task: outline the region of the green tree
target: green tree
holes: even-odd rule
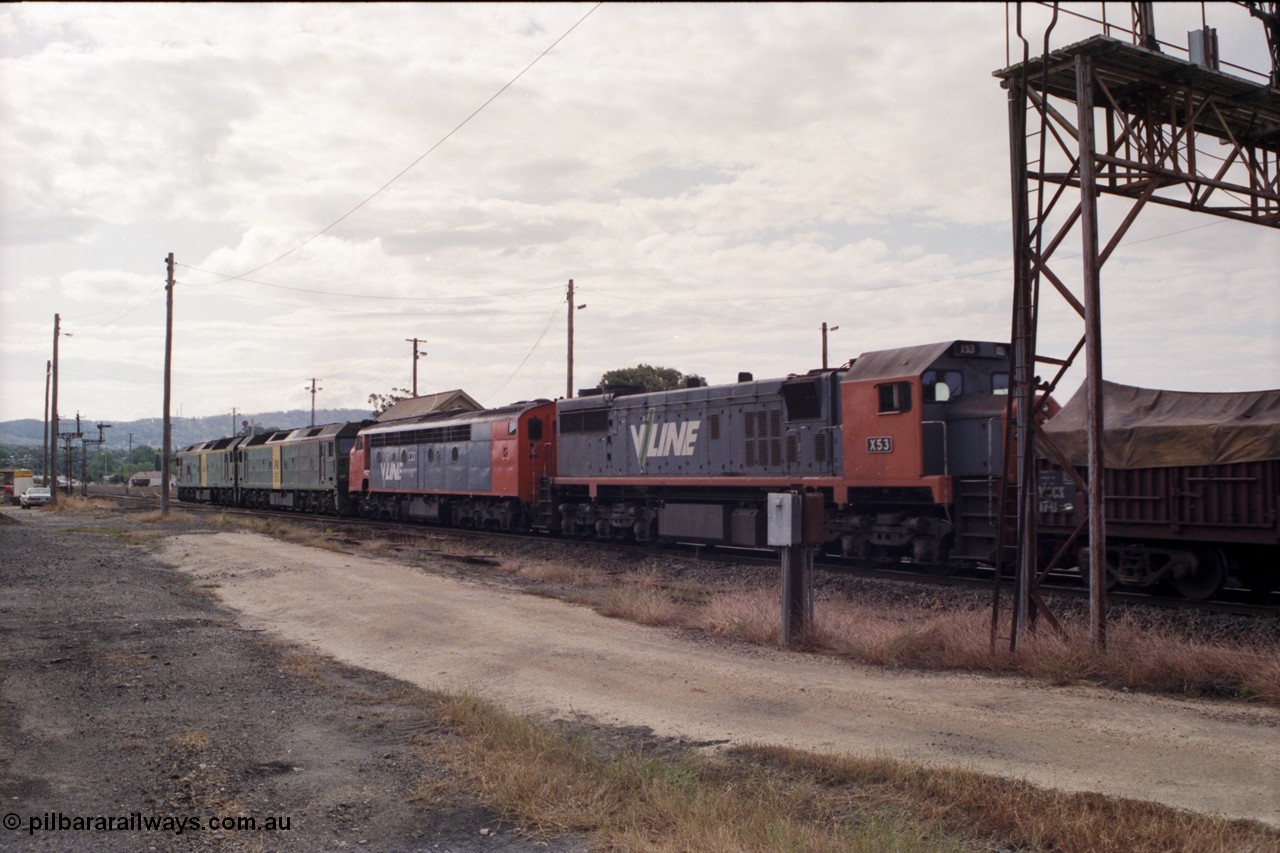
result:
[[[384,412],[397,402],[413,397],[412,390],[404,388],[392,388],[390,393],[385,395],[376,393],[369,395],[368,400],[375,418]]]
[[[605,372],[602,376],[600,382],[601,387],[618,386],[635,386],[642,387],[647,391],[657,391],[672,390],[686,387],[686,380],[693,379],[704,385],[706,380],[695,374],[685,374],[675,369],[648,365],[643,363],[633,367],[616,369]]]

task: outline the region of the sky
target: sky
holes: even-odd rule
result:
[[[574,388],[594,387],[602,372],[645,362],[731,383],[741,370],[772,378],[820,367],[823,322],[833,366],[868,351],[954,339],[1008,340],[1013,296],[1006,94],[991,72],[1007,66],[1005,4],[28,4],[0,6],[0,420],[42,417],[55,314],[61,315],[59,410],[118,421],[162,416],[166,256],[175,255],[172,409],[175,418],[309,408],[314,377],[319,408],[367,408],[369,395],[412,385],[412,343],[420,338],[419,394],[461,388],[487,406],[566,394],[567,281],[575,288]],[[1280,388],[1280,236],[1272,229],[1149,206],[1103,270],[1103,376],[1126,384],[1197,391]],[[1223,60],[1265,71],[1269,67],[1262,28],[1237,5],[1207,4]],[[1200,24],[1200,4],[1156,4],[1156,34],[1177,45]],[[1040,324],[1041,353],[1067,355],[1081,324],[1047,305]],[[1054,30],[1053,48],[1096,34],[1097,25],[1067,19]],[[1128,208],[1102,198],[1103,239]],[[1107,17],[1127,24],[1129,4],[1112,3]],[[1076,368],[1063,384],[1063,400],[1084,377]]]

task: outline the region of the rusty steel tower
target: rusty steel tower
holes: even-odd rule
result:
[[[1010,399],[1006,446],[1016,447],[1016,462],[1006,476],[1005,540],[998,555],[992,621],[993,644],[999,632],[1001,563],[1014,568],[1015,585],[1010,646],[1015,649],[1019,633],[1042,617],[1056,625],[1037,589],[1074,541],[1089,543],[1090,629],[1095,649],[1106,645],[1106,571],[1104,502],[1102,470],[1102,400],[1101,271],[1135,221],[1149,205],[1161,205],[1280,229],[1280,14],[1275,3],[1210,3],[1212,14],[1253,16],[1266,35],[1271,67],[1255,74],[1220,57],[1216,32],[1206,19],[1182,47],[1157,38],[1152,3],[1133,3],[1126,28],[1106,21],[1106,4],[1092,4],[1102,17],[1093,17],[1052,4],[1026,4],[1048,19],[1044,25],[1025,25],[1023,4],[1008,5],[1010,65],[994,73],[1008,93],[1014,269]],[[1087,517],[1058,554],[1040,554],[1037,547],[1037,457],[1054,460],[1075,477],[1080,494],[1087,496]],[[1050,411],[1051,395],[1068,369],[1083,359],[1088,473],[1083,479],[1039,426]],[[1038,320],[1048,300],[1062,300],[1081,326],[1071,351],[1046,355],[1038,350]],[[1097,25],[1098,33],[1064,47],[1050,48],[1055,29],[1067,17]],[[1129,206],[1112,234],[1100,234],[1098,199],[1104,192]],[[1063,246],[1081,255],[1064,261]]]

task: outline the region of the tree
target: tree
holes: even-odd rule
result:
[[[701,384],[705,384],[705,379],[695,374],[685,374],[675,369],[648,365],[643,363],[634,367],[617,369],[605,372],[602,376],[600,382],[601,387],[618,386],[635,386],[642,387],[647,391],[657,391],[672,390],[686,387],[686,380],[695,379]]]
[[[373,410],[373,414],[375,418],[384,412],[396,403],[402,400],[411,398],[413,395],[411,389],[401,388],[392,388],[390,393],[385,395],[376,393],[369,395],[368,401]]]

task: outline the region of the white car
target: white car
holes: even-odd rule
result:
[[[52,500],[51,490],[47,487],[31,487],[24,492],[19,500],[21,507],[25,509],[34,506],[42,506],[50,504]]]

